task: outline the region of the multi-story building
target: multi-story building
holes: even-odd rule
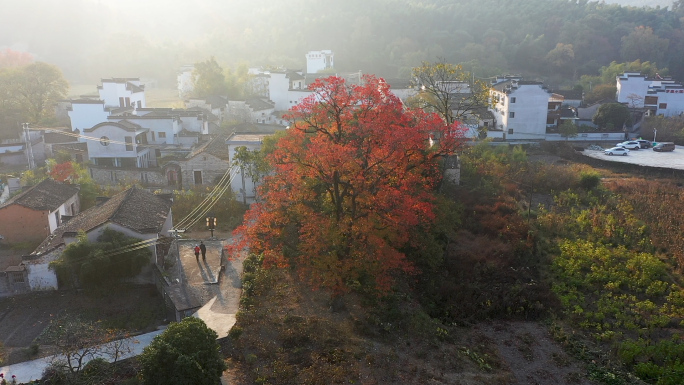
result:
[[[684,86],[668,77],[657,76],[652,78],[637,72],[626,72],[616,77],[617,95],[617,101],[626,105],[631,108],[644,109],[650,114],[655,115],[674,116],[681,115],[684,111]]]

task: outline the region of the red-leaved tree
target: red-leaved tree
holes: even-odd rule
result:
[[[253,205],[247,214],[243,226],[236,230],[237,242],[235,248],[249,247],[250,252],[263,254],[265,266],[293,266],[300,276],[316,286],[328,288],[338,295],[359,284],[385,292],[391,288],[393,274],[398,271],[411,272],[415,269],[400,250],[409,242],[411,230],[419,226],[430,226],[434,219],[433,190],[441,178],[440,157],[454,153],[461,142],[463,132],[457,124],[449,126],[437,115],[406,109],[382,79],[366,76],[362,85],[350,85],[337,76],[316,81],[310,88],[314,93],[291,110],[290,118],[294,123],[269,157],[274,172],[265,179],[260,191],[263,202]]]

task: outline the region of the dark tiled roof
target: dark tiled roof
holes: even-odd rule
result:
[[[74,100],[69,101],[73,104],[104,104],[104,102],[103,100],[95,99],[78,99]]]
[[[130,132],[134,132],[138,129],[140,129],[143,127],[137,124],[136,124],[124,119],[118,122],[105,122],[99,123],[91,128],[87,128],[82,131],[87,132],[91,132],[100,127],[105,126],[113,126],[118,127]]]
[[[507,80],[505,81],[499,82],[492,86],[492,88],[500,92],[504,92],[515,83],[511,80]]]
[[[86,152],[87,150],[87,143],[85,142],[77,142],[79,143],[73,142],[75,143],[62,143],[54,144],[52,148],[53,148],[53,152],[61,151],[76,152]]]
[[[214,135],[212,139],[199,146],[186,156],[186,159],[190,159],[202,153],[207,153],[217,157],[217,158],[227,160],[229,159],[229,154],[228,147],[225,143],[228,135],[224,133]]]
[[[43,136],[45,143],[50,144],[63,143],[74,142],[78,140],[75,137],[71,135],[71,129],[65,129],[67,130],[62,130],[46,131]]]
[[[161,231],[171,207],[171,201],[136,187],[133,187],[115,195],[105,202],[80,213],[56,229],[53,235],[46,239],[33,253],[40,254],[51,250],[64,243],[63,238],[65,234],[75,234],[82,230],[88,232],[95,228],[110,222],[115,223],[139,233],[151,233]]]
[[[35,210],[45,210],[54,211],[66,201],[79,192],[78,186],[56,182],[49,178],[42,181],[36,185],[21,193],[13,197],[6,202],[1,207],[17,204]]]
[[[269,134],[273,134],[277,131],[285,130],[287,128],[281,125],[268,124],[248,123],[242,123],[228,127],[228,130],[234,133],[250,133]]]
[[[567,99],[576,100],[581,100],[583,92],[582,91],[572,90],[554,90],[550,91],[550,92],[558,94],[564,96],[567,101]]]
[[[143,92],[144,90],[144,86],[138,86],[130,82],[126,84],[126,89],[131,91],[133,93]]]
[[[259,111],[268,109],[272,109],[274,108],[274,104],[268,102],[262,99],[258,98],[254,98],[246,100],[246,104],[254,111]]]
[[[212,109],[217,108],[222,108],[226,106],[228,101],[225,97],[217,95],[211,95],[213,96],[208,96],[206,99],[207,104],[210,104]]]
[[[290,72],[285,76],[291,80],[305,80],[306,78],[302,75],[296,72]]]

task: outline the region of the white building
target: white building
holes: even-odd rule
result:
[[[669,78],[663,78],[659,76],[655,78],[650,78],[637,72],[627,72],[616,77],[617,85],[617,101],[633,108],[643,108],[648,110],[651,114],[668,116],[676,116],[684,113],[684,88],[681,84],[676,82]]]
[[[183,98],[191,94],[194,89],[193,75],[194,69],[194,65],[185,65],[181,67],[177,76],[177,86],[180,98]]]
[[[496,126],[488,130],[488,137],[499,138],[510,140],[545,140],[547,123],[552,111],[559,109],[562,102],[562,96],[554,97],[544,88],[541,82],[524,81],[520,78],[514,77],[496,79],[490,90],[491,105],[490,110],[494,116]]]
[[[320,51],[310,51],[306,54],[307,66],[307,73],[312,74],[318,73],[319,71],[328,70],[334,68],[334,53],[330,50],[324,50]]]

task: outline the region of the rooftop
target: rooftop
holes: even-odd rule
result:
[[[0,208],[15,204],[20,205],[35,210],[42,210],[53,211],[57,209],[68,200],[78,193],[79,189],[76,185],[67,184],[54,181],[55,180],[49,178],[42,181],[36,185],[17,195],[11,198],[2,205],[0,205]]]

